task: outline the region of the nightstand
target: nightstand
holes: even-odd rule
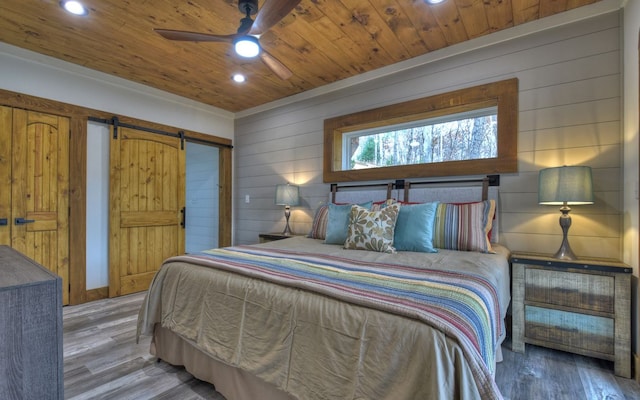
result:
[[[631,268],[627,265],[616,261],[597,259],[581,259],[573,261],[560,260],[547,256],[519,253],[513,253],[511,257],[512,270],[512,347],[515,352],[525,352],[525,343],[537,345],[613,361],[615,375],[631,378],[630,318],[631,304]]]
[[[259,236],[259,243],[263,243],[280,240],[290,238],[296,236],[300,236],[298,235],[285,235],[281,233],[260,233]]]

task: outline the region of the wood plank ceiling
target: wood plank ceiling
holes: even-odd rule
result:
[[[288,80],[280,79],[258,59],[244,59],[236,55],[229,43],[196,43],[169,41],[153,31],[154,27],[224,35],[235,33],[242,17],[235,0],[84,0],[90,15],[83,17],[72,16],[61,9],[58,1],[28,0],[1,0],[0,5],[0,41],[172,93],[233,112],[247,109],[494,32],[596,2],[600,0],[448,0],[438,5],[427,5],[424,0],[302,0],[292,12],[260,37],[261,45],[294,73]],[[248,80],[240,85],[230,79],[234,73],[244,73]],[[279,0],[259,0],[260,7],[267,1]]]

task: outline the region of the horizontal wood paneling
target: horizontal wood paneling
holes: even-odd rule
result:
[[[514,0],[504,1],[458,0],[430,6],[423,1],[370,0],[330,1],[307,0],[298,2],[276,23],[264,30],[260,36],[261,47],[292,73],[288,79],[282,80],[259,59],[248,60],[235,56],[230,43],[198,43],[166,40],[153,29],[173,29],[225,35],[235,33],[241,16],[236,1],[208,0],[137,2],[105,0],[91,4],[89,14],[84,18],[75,18],[61,11],[56,1],[20,0],[4,0],[0,21],[1,38],[3,42],[165,91],[234,112],[244,110],[414,58],[427,56],[448,46],[465,45],[467,40],[497,33],[506,36],[505,29],[514,28],[516,32],[532,28],[522,24],[546,17],[562,21],[621,7],[598,0]],[[229,78],[236,73],[244,73],[248,79],[240,85]],[[260,12],[275,3],[259,0]]]
[[[560,244],[562,234],[558,222],[558,208],[537,205],[537,174],[541,168],[566,164],[591,165],[593,169],[596,204],[574,207],[572,213],[574,223],[569,234],[572,247],[578,255],[620,258],[622,222],[621,201],[621,108],[619,13],[612,13],[512,40],[404,71],[342,90],[236,119],[235,179],[236,243],[256,243],[259,232],[275,230],[284,224],[282,209],[273,203],[275,185],[289,181],[300,185],[303,204],[292,209],[291,223],[296,233],[309,231],[314,210],[328,198],[329,186],[322,183],[322,131],[324,119],[480,84],[515,77],[519,79],[519,173],[502,175],[500,192],[500,241],[515,251],[555,252]],[[249,205],[244,202],[245,194],[252,196]]]
[[[581,146],[589,146],[619,144],[620,140],[619,134],[620,130],[620,122],[616,120],[596,123],[557,127],[545,129],[536,129],[527,131],[521,130],[520,132],[518,145],[521,152],[544,150],[551,150],[573,146],[577,144]]]
[[[523,248],[527,251],[543,254],[552,254],[556,252],[560,246],[562,241],[562,233],[558,224],[549,225],[548,233],[542,234],[534,234],[527,232],[500,232],[500,242],[511,249]],[[620,250],[620,238],[591,237],[569,234],[569,240],[574,253],[581,257],[586,257],[592,254],[604,254],[602,255],[617,254]],[[507,216],[501,216],[501,219],[509,218],[508,214]],[[553,232],[558,234],[550,234]]]

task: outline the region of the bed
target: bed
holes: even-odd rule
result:
[[[342,206],[350,210],[346,242],[333,244],[328,238],[331,228],[326,226],[323,240],[312,233],[317,228],[318,212],[310,237],[298,237],[256,245],[236,246],[169,258],[165,261],[151,284],[138,318],[138,335],[152,335],[151,353],[172,364],[182,365],[197,378],[210,382],[228,399],[500,399],[501,395],[494,381],[495,364],[501,360],[500,345],[505,336],[504,318],[510,300],[508,249],[496,243],[495,199],[479,200],[477,192],[460,197],[447,190],[448,203],[425,200],[434,190],[426,190],[424,196],[411,187],[411,203],[406,192],[384,192],[384,207],[351,205],[380,194],[375,191],[359,191],[342,199]],[[401,250],[379,251],[383,246],[359,243],[362,235],[357,233],[355,211],[383,222],[395,212],[395,222],[400,223],[403,207],[404,223],[415,224],[415,210],[431,209],[434,213],[433,226],[441,223],[440,232],[435,228],[429,243],[435,243],[437,235],[451,234],[451,223],[459,225],[463,218],[479,218],[484,237],[476,243],[487,246],[484,250],[461,250],[443,241],[434,252],[403,250],[416,236],[414,226],[403,240],[393,237]],[[466,233],[458,229],[458,244],[464,242]],[[348,248],[350,241],[368,250]],[[327,214],[336,217],[336,205]],[[450,221],[452,210],[459,212]]]

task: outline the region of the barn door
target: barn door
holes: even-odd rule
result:
[[[68,202],[69,192],[69,118],[25,110],[0,107],[0,244],[9,245],[58,275],[62,278],[63,296],[63,304],[69,304],[69,208]]]
[[[110,194],[109,287],[109,296],[112,297],[147,290],[151,280],[165,258],[184,253],[185,244],[183,223],[185,198],[185,153],[181,139],[120,127],[111,143],[110,150]]]
[[[12,126],[12,108],[0,106],[0,245],[11,246],[11,179],[11,156]]]

